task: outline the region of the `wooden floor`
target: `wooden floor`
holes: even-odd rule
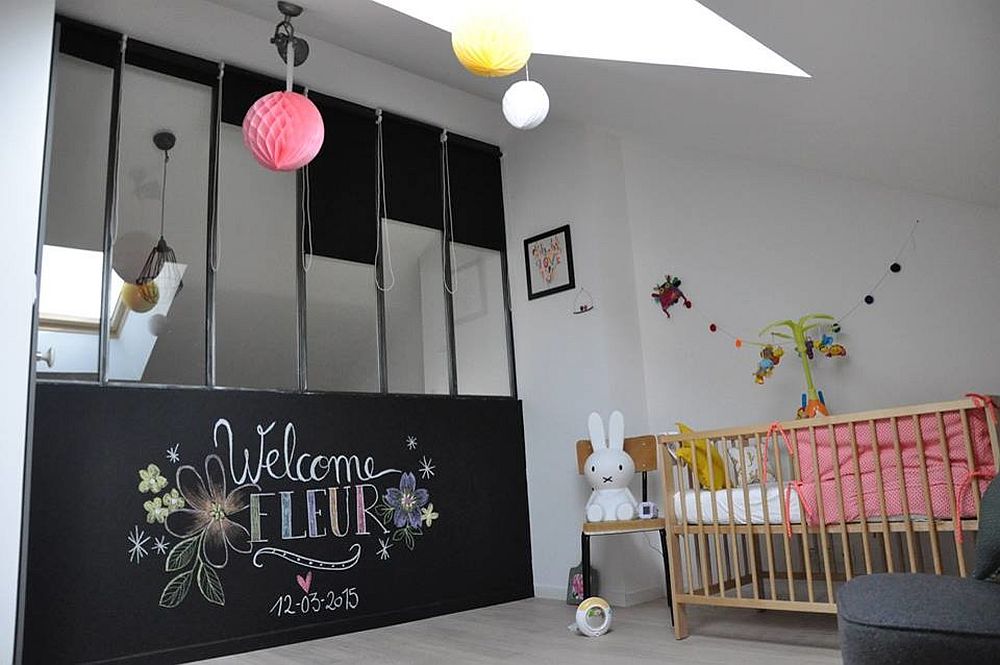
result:
[[[678,642],[673,639],[666,608],[662,601],[629,608],[615,608],[613,631],[599,638],[584,638],[566,629],[573,620],[574,609],[558,601],[532,599],[411,623],[200,662],[204,665],[330,665],[342,663],[442,665],[456,663],[471,665],[510,663],[600,665],[616,662],[682,665],[704,664],[775,665],[840,665],[835,616],[781,612],[690,607],[691,638]]]

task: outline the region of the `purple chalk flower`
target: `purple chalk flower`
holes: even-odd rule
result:
[[[389,488],[384,497],[385,503],[394,509],[393,521],[397,528],[409,527],[419,528],[421,520],[421,508],[428,504],[429,494],[427,490],[416,488],[416,481],[414,473],[402,473],[399,488]]]

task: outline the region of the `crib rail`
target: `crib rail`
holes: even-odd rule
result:
[[[676,636],[687,636],[685,605],[697,604],[836,613],[836,589],[854,576],[879,572],[927,572],[968,576],[973,552],[972,537],[978,529],[981,492],[993,475],[1000,455],[996,408],[991,398],[974,395],[961,400],[761,425],[657,436],[663,482]],[[770,473],[753,483],[754,461]]]

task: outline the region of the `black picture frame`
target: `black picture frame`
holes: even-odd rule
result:
[[[531,300],[575,289],[575,280],[570,225],[566,224],[526,239],[523,241],[526,276],[526,284],[528,299]],[[533,247],[545,241],[555,239],[560,235],[564,237],[560,253],[560,265],[565,265],[566,276],[555,285],[548,288],[537,288],[533,281],[536,269],[541,270],[533,256]]]

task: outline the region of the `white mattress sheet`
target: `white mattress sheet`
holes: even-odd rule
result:
[[[755,484],[744,487],[716,491],[691,489],[675,493],[673,500],[674,512],[678,520],[683,519],[682,506],[683,500],[688,524],[698,524],[698,506],[700,502],[701,524],[714,523],[729,524],[731,519],[733,524],[783,524],[782,511],[785,498],[783,489],[776,483],[769,483],[765,485]],[[799,523],[801,519],[801,509],[798,494],[792,491],[789,498],[789,523]],[[715,506],[714,520],[712,509],[713,502]],[[767,515],[765,520],[765,501],[767,508]]]

